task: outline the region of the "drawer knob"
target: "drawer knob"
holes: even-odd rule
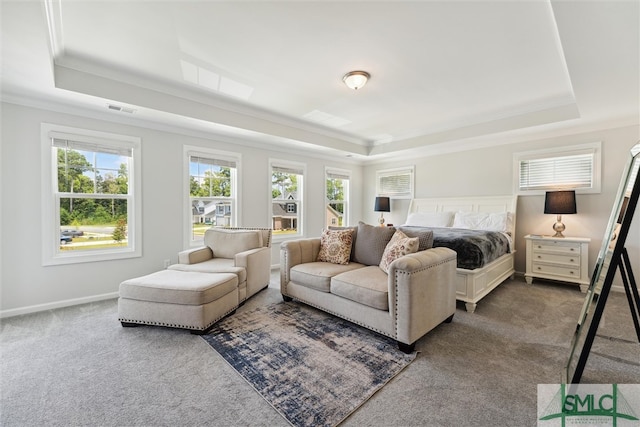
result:
[[[576,249],[574,248],[570,248],[570,251],[574,251]]]
[[[570,259],[570,262],[575,262],[575,260],[574,259]]]
[[[537,269],[540,270],[541,270],[541,267],[538,266]]]
[[[575,273],[572,271],[570,271],[570,274],[572,275]]]
[[[542,256],[538,255],[537,258],[540,259],[541,257]]]

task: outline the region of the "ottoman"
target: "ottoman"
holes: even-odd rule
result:
[[[238,282],[237,275],[232,273],[206,273],[164,270],[147,275],[127,280],[119,284],[118,319],[124,327],[131,327],[143,324],[189,329],[193,334],[205,334],[211,329],[214,323],[237,309],[239,302]]]

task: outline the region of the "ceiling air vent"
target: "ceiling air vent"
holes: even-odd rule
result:
[[[108,104],[107,107],[111,110],[123,112],[131,114],[132,113],[136,110],[133,109],[128,107],[124,107],[117,105],[112,104]]]

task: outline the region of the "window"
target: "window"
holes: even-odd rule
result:
[[[221,152],[200,147],[184,146],[188,185],[188,199],[185,204],[188,212],[186,216],[187,220],[185,236],[188,236],[187,246],[202,245],[205,230],[211,227],[234,227],[237,223],[237,171],[240,160],[239,154]]]
[[[274,237],[300,236],[303,232],[303,197],[305,166],[300,164],[273,160],[270,162],[271,168],[271,225]]]
[[[326,181],[326,195],[325,224],[328,226],[344,226],[348,225],[348,204],[349,186],[350,172],[333,169],[325,169]]]
[[[514,170],[517,174],[515,181],[517,186],[516,191],[520,194],[541,194],[546,190],[572,189],[586,193],[600,192],[600,157],[601,143],[595,143],[558,149],[542,150],[523,153],[515,153],[514,158]]]
[[[402,168],[377,171],[376,174],[376,194],[379,196],[385,196],[398,199],[409,199],[413,198],[414,190],[414,166]]]
[[[43,183],[42,194],[44,242],[43,247],[43,265],[49,265],[123,258],[141,255],[140,210],[139,194],[140,182],[140,138],[131,137],[47,124],[41,126],[43,146],[42,155]]]

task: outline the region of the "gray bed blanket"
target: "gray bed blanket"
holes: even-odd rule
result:
[[[509,240],[506,235],[500,232],[452,228],[414,227],[404,226],[403,227],[420,229],[420,228],[432,230],[434,238],[433,247],[447,247],[457,252],[457,266],[458,268],[471,270],[482,267],[503,255],[510,252],[510,247]]]

